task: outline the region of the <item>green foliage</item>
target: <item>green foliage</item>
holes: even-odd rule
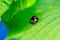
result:
[[[0,8],[2,8],[0,9],[1,10],[1,13],[0,13],[2,15],[1,17],[3,21],[5,22],[5,26],[9,28],[8,35],[7,35],[7,39],[9,39],[9,38],[17,38],[17,40],[57,40],[57,39],[60,40],[60,38],[59,38],[60,36],[59,36],[59,33],[60,33],[60,27],[59,27],[60,26],[60,8],[59,8],[60,7],[60,0],[14,0],[13,1],[11,0],[8,2],[8,0],[4,1],[2,0],[2,1],[0,1],[1,3],[0,4],[2,4]],[[36,24],[32,24],[30,23],[30,20],[32,16],[38,16],[39,20]],[[6,6],[6,8],[4,8],[4,6]],[[3,2],[4,4],[2,4]],[[3,7],[2,5],[4,5]],[[31,2],[31,1],[33,1]],[[5,5],[4,4],[5,4]],[[2,10],[1,9],[2,9]],[[2,14],[3,14],[3,15]]]

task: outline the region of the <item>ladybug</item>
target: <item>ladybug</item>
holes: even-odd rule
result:
[[[38,22],[38,17],[36,16],[32,16],[32,18],[30,20],[31,24],[34,24]]]

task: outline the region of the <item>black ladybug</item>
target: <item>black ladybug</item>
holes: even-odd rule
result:
[[[38,21],[38,17],[37,16],[33,16],[30,21],[33,25],[34,24]]]

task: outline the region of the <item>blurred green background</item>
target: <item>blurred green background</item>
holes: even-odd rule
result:
[[[0,0],[0,15],[1,19],[5,22],[5,27],[8,27],[9,29],[6,39],[7,40],[9,40],[11,38],[16,38],[18,40],[60,40],[60,0]],[[36,16],[40,19],[39,20],[36,24],[32,24],[31,25],[30,20],[32,16]]]

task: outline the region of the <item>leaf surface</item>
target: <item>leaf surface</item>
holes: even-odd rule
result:
[[[56,39],[60,40],[59,36],[60,38],[59,33],[60,35],[60,0],[22,0],[24,1],[20,0],[15,0],[17,1],[12,1],[11,5],[10,5],[8,10],[1,16],[3,21],[4,21],[6,25],[9,29],[8,35],[7,39],[12,38],[17,38],[17,40],[58,40]],[[37,16],[39,19],[37,23],[36,24],[32,24],[31,25],[30,20],[32,16]],[[31,1],[32,1],[32,2],[31,3]],[[30,3],[30,4],[29,5],[29,3]]]

